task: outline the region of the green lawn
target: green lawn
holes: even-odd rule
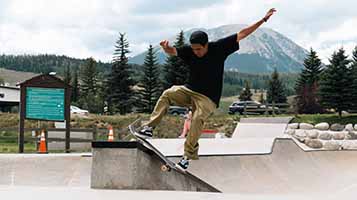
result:
[[[330,124],[337,123],[343,124],[347,124],[351,123],[353,124],[357,124],[357,114],[352,114],[344,115],[340,118],[337,114],[315,114],[311,115],[298,115],[298,116],[294,118],[293,123],[303,123],[301,122],[315,124],[323,122],[326,122]]]
[[[71,123],[72,127],[79,128],[87,128],[92,127],[99,123],[112,124],[115,129],[119,131],[120,136],[121,139],[128,135],[127,125],[139,116],[147,120],[150,116],[147,114],[129,114],[127,115],[104,116],[102,115],[92,115],[87,119],[74,118]],[[236,124],[243,116],[237,115],[231,115],[227,114],[228,106],[232,103],[229,101],[222,101],[219,108],[213,116],[209,117],[204,126],[205,129],[214,129],[220,132],[224,132],[229,135],[234,131]],[[337,114],[316,114],[314,115],[299,115],[294,118],[292,122],[299,123],[303,122],[307,123],[316,124],[322,122],[346,124],[350,123],[357,124],[357,114],[352,114],[344,115],[340,119]],[[184,120],[181,116],[166,116],[157,128],[156,127],[154,137],[163,138],[176,138],[181,132]],[[14,153],[18,152],[17,135],[17,131],[0,131],[0,153]],[[2,114],[0,121],[0,128],[17,128],[18,124],[18,119],[16,114]],[[30,132],[25,132],[25,141],[28,141],[25,145],[25,153],[36,152],[34,141],[31,142],[32,137]],[[106,140],[107,138],[106,132],[102,134],[98,134],[100,140]],[[27,123],[27,127],[36,127],[38,123],[32,122]],[[248,117],[267,117],[264,115],[248,115]],[[276,115],[277,117],[288,116],[294,117],[294,115]],[[50,123],[47,127],[53,127]]]
[[[18,144],[17,142],[9,143],[2,143],[0,140],[0,153],[17,153],[19,149]],[[36,147],[34,143],[25,143],[24,146],[24,152],[28,153],[32,153],[36,152]]]

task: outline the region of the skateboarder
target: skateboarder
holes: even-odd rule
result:
[[[189,160],[197,160],[199,146],[198,141],[205,121],[214,111],[218,107],[221,95],[224,69],[224,63],[227,57],[239,49],[239,42],[252,33],[272,16],[276,10],[272,7],[261,20],[237,33],[213,42],[208,42],[208,35],[202,31],[196,31],[191,34],[190,39],[190,44],[179,48],[172,47],[166,39],[159,43],[167,55],[177,56],[183,60],[189,67],[189,82],[185,85],[175,85],[163,92],[156,105],[151,115],[149,122],[144,124],[138,133],[145,137],[152,137],[153,128],[157,126],[168,109],[170,105],[174,105],[188,107],[192,107],[192,118],[190,130],[184,145],[184,154],[182,158],[176,165],[185,170],[188,168]]]

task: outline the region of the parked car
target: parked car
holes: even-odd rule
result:
[[[88,116],[89,115],[89,111],[87,110],[82,109],[76,106],[72,106],[71,104],[70,109],[71,114],[75,114]]]
[[[188,108],[184,107],[176,106],[170,106],[168,112],[168,114],[175,115],[184,115],[188,112]]]
[[[246,113],[249,114],[263,114],[267,111],[271,115],[273,111],[273,107],[269,105],[267,109],[266,106],[267,105],[263,105],[259,102],[255,101],[236,101],[238,102],[234,102],[229,106],[229,110],[228,113],[230,114],[234,114],[238,112],[240,115],[244,114],[244,106],[246,106]],[[279,113],[280,112],[278,107],[274,107],[274,111],[275,113]]]

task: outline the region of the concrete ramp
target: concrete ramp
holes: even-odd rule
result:
[[[171,190],[192,191],[215,192],[221,192],[190,173],[184,173],[178,170],[173,169],[169,172],[160,171],[162,163],[155,153],[138,142],[92,142],[93,152],[93,157],[91,179],[91,188],[102,189],[136,189],[159,190]]]
[[[269,138],[273,139],[278,137],[282,137],[287,126],[287,124],[277,123],[270,123],[272,124],[266,123],[238,123],[236,128],[232,136],[232,139],[258,138],[260,139],[265,138]]]
[[[262,138],[268,138],[275,139],[275,138],[283,136],[285,130],[288,124],[292,119],[292,117],[259,117],[255,118],[241,118],[234,131],[232,137],[234,139],[257,138],[261,139]]]
[[[92,159],[82,154],[47,154],[43,155],[35,154],[0,154],[0,186],[35,186],[58,187],[89,187],[90,180],[89,178],[91,167],[91,163]]]
[[[254,138],[250,138],[242,139],[238,140],[229,138],[220,139],[216,139],[200,138],[199,143],[200,147],[198,152],[199,156],[216,156],[221,155],[225,156],[229,155],[250,154],[265,154],[271,152],[272,147],[274,138],[264,138],[260,139]],[[151,139],[149,142],[162,152],[165,156],[170,157],[182,157],[184,150],[184,139]]]
[[[297,146],[293,140],[289,139],[276,139],[271,153],[264,155],[246,155],[246,154],[231,156],[218,156],[200,157],[200,160],[190,162],[190,172],[221,191],[230,193],[251,194],[262,194],[283,195],[288,194],[321,195],[325,195],[329,192],[334,194],[339,193],[343,193],[353,189],[357,181],[357,175],[356,171],[357,161],[357,151],[325,151],[305,152]]]

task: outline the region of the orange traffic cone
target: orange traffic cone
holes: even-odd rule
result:
[[[48,153],[47,150],[46,144],[45,133],[43,129],[41,132],[40,143],[38,151],[38,153]]]
[[[109,132],[108,137],[108,141],[110,142],[114,141],[114,134],[113,127],[110,125],[108,128]]]

